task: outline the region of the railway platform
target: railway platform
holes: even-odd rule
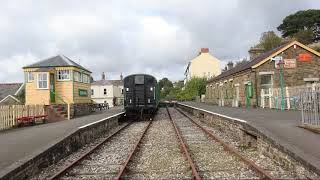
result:
[[[69,120],[62,121],[34,126],[30,126],[8,130],[0,132],[0,175],[6,172],[31,159],[49,148],[59,141],[65,138],[72,133],[81,127],[85,127],[85,126],[101,120],[106,118],[123,112],[123,106],[119,107],[116,107],[106,110],[94,113],[90,115],[80,117]]]
[[[264,134],[275,141],[275,142],[280,144],[290,151],[296,156],[301,158],[306,161],[319,170],[320,168],[320,135],[302,128],[297,127],[300,123],[301,113],[298,111],[288,111],[282,112],[277,110],[267,109],[263,109],[224,107],[202,103],[192,102],[183,102],[179,104],[184,105],[201,110],[207,111],[245,122],[256,128]]]

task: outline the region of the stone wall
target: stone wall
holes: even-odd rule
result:
[[[91,113],[91,109],[90,107],[91,103],[82,103],[80,104],[72,104],[71,111],[73,115],[73,117],[76,117],[90,114]]]
[[[113,117],[100,122],[77,130],[72,133],[68,136],[61,140],[55,143],[49,148],[36,156],[30,159],[21,165],[2,171],[0,171],[0,179],[28,179],[34,175],[38,173],[44,168],[56,163],[63,158],[71,154],[76,151],[82,147],[86,144],[91,142],[104,133],[108,133],[111,128],[118,126],[118,119],[123,115],[118,115],[120,116]]]

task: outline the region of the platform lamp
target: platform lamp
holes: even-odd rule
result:
[[[281,111],[284,111],[285,107],[284,92],[284,64],[285,64],[283,59],[282,59],[276,64],[279,66],[280,70],[280,84],[281,90],[280,88],[281,92]]]

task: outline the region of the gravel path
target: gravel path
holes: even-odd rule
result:
[[[176,110],[173,108],[168,108],[172,118],[178,127],[181,133],[187,144],[190,153],[197,167],[199,174],[205,179],[259,179],[259,175],[248,167],[247,165],[235,156],[225,151],[222,146],[213,140],[210,139],[202,130],[197,127],[189,120]]]
[[[154,119],[154,121],[147,132],[140,145],[138,152],[134,156],[132,160],[128,165],[127,171],[125,173],[123,177],[125,179],[191,179],[192,175],[188,164],[180,150],[179,146],[179,142],[175,134],[175,132],[171,122],[170,121],[165,108],[160,108],[157,114]]]
[[[241,154],[254,162],[260,167],[264,169],[277,179],[319,179],[319,177],[315,174],[311,172],[310,172],[303,167],[301,166],[297,166],[295,170],[295,171],[286,170],[281,167],[280,165],[270,158],[258,152],[256,148],[245,148],[241,146],[239,141],[236,141],[234,137],[230,134],[225,133],[220,130],[219,128],[210,126],[203,120],[200,121],[199,118],[197,118],[193,116],[193,119],[215,135],[219,138],[239,151]]]

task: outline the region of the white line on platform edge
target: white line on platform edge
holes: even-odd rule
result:
[[[219,116],[230,119],[241,122],[246,123],[247,123],[247,121],[237,118],[232,117],[217,113],[213,112],[203,109],[195,107],[190,105],[179,103],[178,104],[192,108],[206,112],[210,114],[216,115]]]
[[[125,113],[126,112],[123,112],[116,114],[108,117],[94,122],[84,125],[78,128],[81,129],[92,125],[106,120],[117,116]]]

